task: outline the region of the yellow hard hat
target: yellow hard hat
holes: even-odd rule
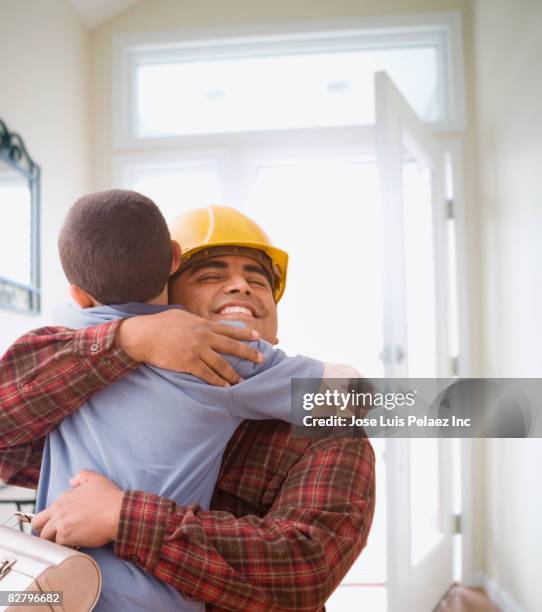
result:
[[[175,219],[170,225],[171,237],[181,245],[182,253],[180,269],[184,267],[191,258],[198,253],[209,248],[224,246],[233,246],[232,252],[237,252],[251,256],[250,252],[240,251],[235,251],[235,247],[242,247],[262,252],[269,258],[271,265],[266,267],[272,273],[274,282],[273,288],[275,301],[278,302],[284,293],[288,263],[288,254],[284,251],[273,246],[269,238],[259,225],[242,213],[231,207],[214,205],[209,207],[190,210]]]

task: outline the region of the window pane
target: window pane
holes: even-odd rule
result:
[[[265,228],[277,246],[285,249],[290,255],[287,292],[280,304],[280,330],[281,347],[291,354],[299,352],[330,362],[350,363],[367,376],[382,376],[382,363],[379,357],[382,345],[382,275],[383,255],[382,224],[377,163],[342,161],[338,159],[318,162],[268,163],[259,167],[255,189],[247,213]]]
[[[31,285],[31,200],[29,187],[27,181],[20,177],[18,173],[0,169],[0,212],[2,219],[0,226],[0,277],[26,285]]]
[[[433,377],[437,376],[436,300],[434,270],[433,223],[432,206],[432,177],[429,168],[420,160],[408,160],[403,162],[403,188],[406,290],[408,371],[410,377]]]
[[[198,61],[143,63],[136,66],[137,107],[135,133],[139,137],[155,137],[188,134],[370,124],[374,123],[374,72],[386,70],[410,104],[424,120],[432,121],[440,118],[437,75],[437,49],[433,46],[305,54]]]
[[[142,193],[150,198],[158,205],[167,221],[169,222],[187,210],[219,203],[223,200],[221,187],[216,169],[211,166],[189,166],[180,164],[169,166],[165,163],[155,166],[129,168],[126,172],[124,183],[126,187]]]

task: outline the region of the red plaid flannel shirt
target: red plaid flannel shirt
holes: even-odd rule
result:
[[[140,491],[127,491],[124,496],[115,551],[120,558],[129,559],[180,591],[185,596],[206,602],[208,610],[248,610],[252,611],[289,610],[319,611],[365,546],[373,516],[375,499],[374,454],[368,439],[293,439],[289,425],[280,421],[245,421],[236,431],[225,452],[210,511],[195,505],[180,508],[173,501]],[[43,328],[23,336],[6,352],[0,363],[0,478],[12,484],[33,488],[37,487],[45,435],[96,392],[138,366],[122,351],[114,346],[114,338],[119,321],[75,332],[60,328]]]

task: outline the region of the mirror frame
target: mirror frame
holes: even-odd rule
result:
[[[41,309],[40,271],[40,168],[30,156],[20,135],[9,130],[5,122],[0,119],[0,160],[18,172],[26,179],[30,191],[31,203],[31,259],[30,284],[26,285],[0,275],[0,308],[12,310],[19,312],[38,314]],[[16,305],[22,294],[26,297],[28,307],[21,307]]]

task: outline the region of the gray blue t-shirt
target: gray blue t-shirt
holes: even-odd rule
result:
[[[321,378],[324,364],[303,356],[289,357],[262,339],[252,344],[264,354],[264,362],[259,364],[229,356],[224,356],[245,381],[228,388],[211,386],[191,375],[144,365],[95,394],[78,410],[66,418],[46,438],[37,497],[37,511],[43,510],[70,488],[68,480],[82,469],[92,469],[110,478],[123,490],[142,490],[174,500],[179,505],[199,504],[203,509],[208,509],[219,472],[223,451],[236,428],[245,419],[277,419],[291,421],[290,378]],[[97,561],[102,571],[103,583],[102,593],[96,609],[101,612],[160,611],[204,611],[204,603],[184,599],[179,592],[133,563],[120,559],[114,554],[112,544],[101,548],[83,549]],[[71,306],[61,313],[59,324],[75,328],[82,328],[121,318],[159,312],[173,307],[131,303],[113,307],[103,306],[84,310]]]

